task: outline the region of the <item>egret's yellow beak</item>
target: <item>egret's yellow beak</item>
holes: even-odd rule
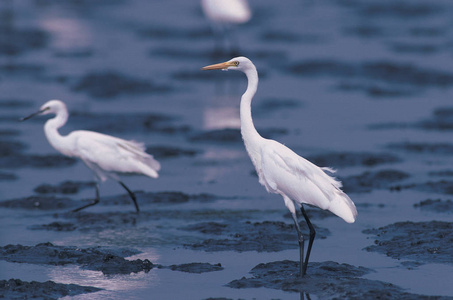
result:
[[[236,66],[237,65],[233,62],[229,61],[228,62],[220,63],[206,66],[200,69],[203,70],[216,70],[220,69],[225,70],[232,66]]]

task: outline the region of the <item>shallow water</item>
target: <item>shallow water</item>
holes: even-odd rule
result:
[[[370,273],[348,278],[352,295],[339,290],[326,294],[315,292],[323,281],[314,274],[308,282],[284,282],[289,290],[255,277],[259,287],[233,288],[232,281],[255,276],[249,273],[257,264],[298,259],[296,235],[283,200],[260,187],[239,135],[239,99],[247,84],[244,75],[233,72],[201,72],[200,67],[230,59],[231,53],[214,53],[214,39],[197,1],[55,1],[12,0],[0,2],[0,108],[0,149],[2,169],[0,173],[1,247],[11,244],[32,246],[48,242],[59,246],[129,248],[142,252],[126,259],[141,259],[165,266],[199,263],[221,264],[224,269],[197,274],[156,267],[148,272],[109,275],[75,264],[57,265],[23,263],[0,260],[0,280],[45,281],[103,288],[97,292],[66,297],[98,299],[142,299],[151,296],[158,299],[203,299],[219,297],[230,299],[300,299],[300,289],[309,293],[311,298],[352,297],[373,297],[353,287],[359,283],[394,297],[432,295],[453,297],[451,253],[439,261],[437,253],[420,246],[429,229],[413,235],[398,222],[414,222],[421,226],[437,220],[451,225],[452,163],[451,151],[453,66],[451,54],[452,4],[448,1],[289,1],[284,5],[269,1],[250,1],[254,14],[252,20],[234,31],[239,53],[253,60],[261,77],[252,112],[258,131],[283,143],[314,162],[336,168],[348,194],[357,205],[359,216],[355,224],[346,224],[339,218],[309,209],[319,233],[310,258],[313,263],[330,266],[329,261],[351,265],[346,270],[371,269]],[[113,181],[101,185],[101,204],[73,215],[65,213],[95,196],[92,188],[83,184],[71,193],[38,193],[43,184],[58,188],[65,181],[88,183],[93,177],[82,163],[62,158],[47,144],[42,129],[46,117],[20,123],[16,120],[38,109],[45,101],[56,98],[65,101],[72,115],[61,133],[83,128],[143,142],[162,164],[160,178],[124,177],[124,182],[136,193],[143,213],[137,216],[123,189]],[[405,248],[411,243],[418,257],[401,252],[398,257],[385,255],[389,249],[370,247],[382,241],[378,228],[391,229],[398,235],[410,237],[399,245]],[[446,233],[430,248],[449,249],[453,237]],[[380,282],[392,284],[402,290],[393,290]],[[276,273],[284,279],[294,279],[285,273]]]

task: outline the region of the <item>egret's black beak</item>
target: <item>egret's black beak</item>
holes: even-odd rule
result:
[[[20,122],[21,120],[21,122],[29,119],[33,117],[42,113],[48,109],[49,108],[44,108],[46,109],[43,109],[34,113],[30,114],[30,115],[19,119]]]

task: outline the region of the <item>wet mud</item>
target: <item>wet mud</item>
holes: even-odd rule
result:
[[[0,181],[10,181],[17,180],[18,178],[15,174],[11,173],[4,172],[0,172]]]
[[[84,269],[100,271],[104,274],[124,274],[137,273],[143,271],[148,272],[155,266],[148,260],[126,260],[125,257],[139,253],[138,251],[129,249],[104,249],[100,247],[94,248],[86,248],[82,249],[74,246],[57,246],[50,243],[42,243],[35,246],[9,245],[0,248],[0,259],[11,262],[36,264],[57,265],[62,265],[75,264]]]
[[[415,204],[414,203],[414,207],[419,209],[423,211],[430,211],[438,213],[442,213],[451,214],[453,213],[453,201],[449,199],[448,200],[438,199],[427,199]]]
[[[33,230],[39,230],[58,231],[73,231],[77,229],[77,226],[72,223],[66,222],[60,222],[56,221],[49,224],[35,225],[28,226],[28,229]]]
[[[362,80],[366,79],[388,84],[399,85],[404,85],[417,90],[421,87],[447,87],[453,85],[453,73],[424,68],[411,64],[397,62],[385,61],[362,62],[356,63],[324,59],[320,60],[301,61],[293,64],[285,69],[295,75],[313,78],[315,76],[325,76],[342,78],[342,80],[349,79]]]
[[[49,39],[49,35],[45,31],[37,29],[20,29],[12,27],[5,26],[3,22],[0,22],[0,55],[5,55],[14,56],[22,54],[25,52],[42,48],[46,47]]]
[[[375,229],[364,230],[363,233],[373,235],[375,239],[374,244],[365,248],[365,250],[384,254],[395,259],[406,259],[418,262],[431,263],[438,263],[453,264],[453,222],[434,221],[428,222],[399,222]]]
[[[92,202],[92,199],[78,200],[74,200],[67,197],[58,197],[54,195],[46,195],[49,194],[73,194],[78,192],[81,187],[86,188],[92,188],[93,182],[81,182],[77,183],[71,182],[64,182],[58,186],[44,185],[36,188],[41,195],[32,196],[2,201],[0,201],[0,207],[11,208],[48,210],[72,208],[85,202]],[[170,204],[177,204],[186,203],[191,201],[198,202],[211,202],[219,198],[219,196],[208,194],[187,194],[180,192],[143,192],[139,191],[135,193],[140,204],[153,204],[157,203]],[[109,196],[103,197],[97,205],[102,206],[113,206],[122,205],[126,206],[131,204],[131,200],[128,194],[123,195]]]
[[[443,155],[453,154],[453,144],[445,143],[423,143],[407,142],[402,143],[394,143],[387,145],[387,148],[394,150],[398,150],[410,153],[417,153],[422,154],[426,153],[435,154],[445,154]]]
[[[170,87],[163,85],[153,83],[149,80],[133,78],[113,71],[109,71],[105,72],[91,73],[86,75],[82,78],[73,86],[73,90],[77,92],[87,92],[91,97],[105,99],[112,98],[123,94],[130,95],[145,94],[155,92],[160,93],[170,91]]]
[[[31,196],[23,198],[0,201],[0,207],[16,209],[39,210],[50,210],[65,209],[75,207],[78,203],[78,202],[65,197],[47,196]]]
[[[160,132],[168,134],[184,134],[192,129],[188,126],[183,124],[179,126],[173,123],[179,119],[176,116],[153,113],[99,113],[94,113],[74,111],[75,112],[71,112],[69,122],[75,126],[80,125],[76,128],[91,130],[111,134],[119,134],[135,132]]]
[[[37,186],[33,191],[39,194],[76,194],[82,189],[90,188],[94,188],[96,184],[95,182],[81,182],[65,181],[55,185],[48,184],[44,184]]]
[[[268,263],[259,264],[250,271],[251,277],[245,277],[229,282],[227,286],[240,289],[245,288],[258,288],[263,287],[307,294],[310,296],[314,295],[322,299],[428,299],[428,296],[417,295],[405,292],[404,290],[391,284],[380,281],[360,278],[365,275],[374,271],[363,267],[357,267],[347,264],[341,264],[330,261],[309,263],[306,275],[302,278],[298,276],[299,272],[299,262],[285,260]]]
[[[377,189],[383,189],[394,190],[395,184],[410,177],[410,175],[404,172],[396,170],[389,169],[387,170],[382,170],[374,172],[370,171],[367,171],[361,174],[347,177],[343,178],[339,178],[343,184],[343,190],[347,193],[359,193],[370,192]]]
[[[329,211],[307,207],[307,212],[316,228],[318,241],[329,247],[315,247],[306,278],[298,278],[299,262],[282,260],[279,254],[297,257],[297,233],[284,203],[274,204],[250,172],[252,166],[245,152],[239,129],[208,127],[204,119],[213,109],[237,109],[246,78],[239,72],[203,72],[200,67],[230,59],[230,51],[215,49],[215,37],[198,3],[109,0],[63,2],[54,0],[16,2],[11,0],[0,3],[0,83],[3,93],[0,100],[0,166],[2,229],[0,295],[6,298],[32,298],[53,299],[104,290],[99,297],[178,299],[182,296],[192,299],[292,299],[310,295],[322,299],[451,299],[451,284],[438,288],[452,272],[452,225],[446,220],[452,212],[453,177],[450,158],[453,151],[448,135],[453,128],[453,108],[449,102],[453,81],[450,43],[452,5],[447,1],[305,1],[276,5],[271,1],[252,1],[253,17],[250,23],[234,28],[226,37],[240,54],[251,58],[258,67],[260,86],[251,110],[261,135],[311,150],[308,159],[318,165],[346,170],[337,174],[359,211],[358,223],[345,224]],[[85,173],[78,174],[80,163],[50,151],[46,141],[30,140],[36,131],[41,135],[45,118],[34,119],[21,126],[17,119],[34,111],[47,99],[60,97],[67,102],[71,117],[62,132],[78,129],[92,130],[146,143],[147,151],[163,162],[160,177],[152,183],[138,180],[132,184],[142,211],[137,215],[127,193],[101,197],[100,204],[74,214],[68,212],[94,199],[93,182],[86,181]],[[93,284],[87,284],[77,275],[68,274],[67,284],[59,283],[58,271],[65,265],[93,271]],[[371,256],[393,263],[406,280],[389,276]],[[344,241],[344,229],[349,240],[342,252],[334,246]],[[36,268],[48,268],[48,275],[28,272]],[[369,247],[358,242],[369,236]],[[437,264],[436,274],[431,273],[430,264]],[[74,181],[62,181],[70,172]],[[305,235],[309,233],[302,219],[301,226]],[[238,275],[235,264],[246,270]],[[355,265],[338,263],[353,260]],[[389,219],[380,218],[385,210]]]
[[[375,153],[359,152],[361,153],[348,152],[340,153],[332,152],[330,153],[314,155],[307,157],[308,160],[319,166],[327,166],[337,168],[357,166],[373,166],[392,163],[400,162],[402,160],[397,156],[390,153]]]
[[[449,195],[453,194],[453,181],[443,180],[437,181],[428,181],[420,183],[414,183],[399,185],[394,185],[389,188],[395,191],[400,191],[406,189],[411,189],[420,191],[426,193],[448,194]]]
[[[193,142],[204,142],[227,143],[242,143],[242,138],[241,134],[240,129],[227,128],[227,129],[212,130],[194,134],[190,136],[189,140]],[[288,133],[287,129],[279,128],[270,128],[266,129],[258,129],[261,135],[266,138],[274,138],[278,136],[284,135]]]
[[[48,242],[33,246],[13,245],[7,245],[0,248],[0,259],[10,262],[47,265],[59,266],[68,265],[77,265],[84,269],[102,272],[104,275],[127,274],[143,272],[148,273],[152,268],[167,269],[189,273],[203,273],[224,270],[220,263],[214,264],[197,262],[166,266],[159,264],[154,264],[147,259],[126,260],[126,257],[141,253],[134,249],[108,247],[81,248],[73,246],[58,246]]]
[[[397,122],[389,123],[373,124],[368,127],[371,129],[388,129],[411,128],[427,130],[442,131],[449,131],[453,129],[453,107],[440,107],[435,109],[434,109],[430,117],[426,118],[413,122]],[[447,143],[438,143],[433,145],[433,147],[449,147]],[[417,149],[417,145],[412,145],[408,142],[407,150],[413,150]],[[405,147],[403,142],[402,145],[397,144],[395,145],[390,145],[390,147],[400,148],[404,149]],[[430,142],[425,144],[430,145]]]
[[[33,281],[29,282],[18,279],[0,280],[0,293],[4,299],[30,299],[28,298],[37,299],[59,299],[66,296],[74,296],[82,294],[86,294],[96,292],[103,289],[87,286],[82,286],[75,284],[68,284],[56,283],[52,281],[41,282]]]
[[[150,146],[146,148],[146,152],[150,153],[157,159],[161,158],[163,159],[167,158],[184,157],[193,157],[202,153],[203,153],[203,150],[199,149],[186,149],[177,147],[165,146]]]
[[[215,236],[222,235],[227,237],[221,238],[210,238],[198,243],[183,245],[187,248],[195,250],[201,250],[209,252],[220,251],[231,251],[242,252],[246,251],[269,252],[275,252],[290,249],[294,249],[298,248],[296,229],[293,224],[287,224],[282,222],[270,221],[262,222],[245,222],[224,224],[213,222],[204,222],[195,224],[180,228],[187,231],[194,231]],[[328,229],[318,227],[314,225],[317,239],[325,239],[330,233]],[[301,224],[303,234],[308,235],[308,230],[304,224]]]
[[[73,158],[64,156],[58,154],[40,155],[31,154],[27,155],[27,154],[16,153],[9,155],[0,157],[0,163],[3,167],[12,169],[17,168],[38,168],[42,169],[49,168],[61,168],[71,166],[75,164],[77,160]]]
[[[220,263],[216,264],[204,263],[187,263],[189,264],[174,265],[170,265],[168,268],[172,270],[175,270],[183,272],[192,273],[196,273],[198,274],[207,272],[220,271],[224,269],[221,265]]]

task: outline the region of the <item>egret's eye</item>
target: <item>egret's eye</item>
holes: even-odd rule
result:
[[[239,65],[239,61],[234,61],[234,65],[237,66]]]

